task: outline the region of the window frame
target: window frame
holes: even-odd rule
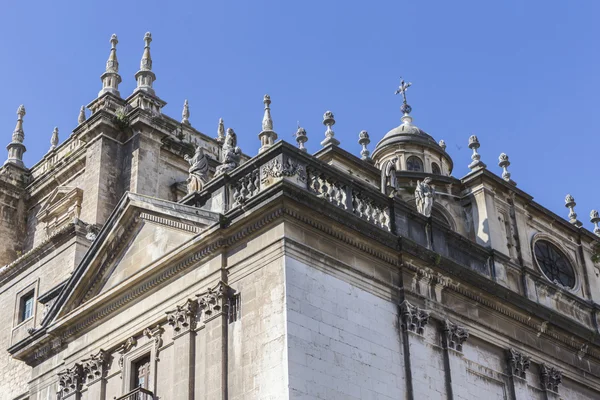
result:
[[[431,165],[431,173],[437,175],[442,175],[442,171],[440,165],[435,162],[432,162]],[[438,172],[435,172],[434,169],[434,165],[437,168]]]
[[[409,155],[406,159],[406,163],[405,161],[406,167],[406,171],[413,172],[425,172],[424,169],[424,163],[422,159],[419,156],[415,155]],[[420,170],[409,169],[409,163],[411,159],[414,159],[412,158],[417,159],[420,165]]]
[[[573,273],[574,282],[572,287],[565,286],[560,282],[558,282],[560,286],[571,292],[575,292],[579,290],[580,284],[578,269],[578,264],[571,254],[570,254],[568,249],[554,238],[548,234],[538,233],[533,238],[531,245],[531,255],[539,271],[547,281],[555,285],[557,285],[545,272],[537,258],[536,253],[536,244],[540,241],[548,242],[550,245],[554,246],[567,262]]]
[[[13,330],[18,328],[25,324],[35,321],[36,316],[37,312],[37,299],[39,291],[39,279],[25,286],[18,291],[15,296],[15,301],[13,317]],[[31,314],[28,318],[22,319],[22,308],[24,305],[24,299],[30,295],[32,295],[32,299]]]

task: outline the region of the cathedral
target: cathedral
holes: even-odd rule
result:
[[[23,163],[27,140],[26,107],[20,105],[6,160],[0,170],[0,292],[1,400],[159,400],[326,399],[579,400],[600,398],[600,223],[598,210],[579,218],[574,197],[565,196],[565,219],[534,201],[511,177],[509,157],[504,153],[496,160],[502,175],[492,173],[477,151],[481,143],[475,135],[467,140],[472,153],[467,176],[453,177],[453,162],[443,143],[415,125],[407,97],[411,83],[402,80],[397,92],[401,101],[398,126],[385,133],[359,132],[360,155],[344,151],[334,133],[335,115],[324,111],[323,126],[319,151],[311,155],[304,146],[310,136],[299,126],[293,143],[277,140],[269,95],[263,97],[264,112],[255,154],[238,146],[236,132],[220,120],[214,136],[193,126],[186,100],[180,120],[163,114],[164,101],[154,87],[150,33],[146,33],[134,92],[121,96],[116,34],[112,38],[99,95],[79,111],[78,124],[62,143],[55,128],[48,153],[32,167]]]

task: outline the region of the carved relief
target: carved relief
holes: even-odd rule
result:
[[[208,290],[207,293],[196,295],[199,297],[198,304],[200,308],[203,312],[205,321],[210,318],[219,314],[227,311],[228,303],[231,292],[231,290],[227,285],[222,282],[220,282],[216,287]]]
[[[562,372],[551,366],[544,364],[540,364],[540,382],[542,386],[545,390],[549,390],[554,392],[558,392],[558,387],[562,382]]]
[[[127,341],[120,346],[117,350],[120,354],[119,362],[119,366],[122,370],[123,366],[124,360],[124,355],[137,345],[137,341],[134,337],[130,337]]]
[[[425,327],[429,321],[430,315],[428,311],[419,308],[411,304],[405,300],[400,305],[400,309],[403,327],[405,329],[412,332],[422,335],[424,332]]]
[[[59,393],[58,391],[59,398],[64,398],[80,391],[82,383],[83,377],[83,369],[81,364],[76,363],[73,367],[64,370],[58,373],[59,377]]]
[[[272,160],[268,163],[262,167],[262,177],[261,179],[264,184],[270,178],[292,177],[297,175],[297,179],[302,182],[306,182],[307,178],[306,173],[303,167],[297,163],[293,162],[291,159],[287,158],[285,162],[282,164],[279,159]]]
[[[163,344],[162,334],[164,333],[164,329],[159,325],[155,326],[157,327],[151,328],[146,328],[143,332],[143,334],[154,342],[154,349],[155,361],[159,361],[159,351]]]
[[[469,333],[467,329],[451,322],[447,320],[444,322],[443,335],[446,346],[457,351],[462,352],[463,346],[464,343],[469,336]]]
[[[512,348],[510,348],[507,353],[507,359],[509,368],[509,372],[514,376],[525,379],[526,377],[526,372],[530,366],[530,357],[523,354],[519,352]]]
[[[175,310],[167,313],[167,320],[169,325],[173,326],[174,332],[178,332],[185,329],[194,329],[196,320],[196,312],[198,307],[198,303],[195,300],[189,299],[182,305],[178,305]]]
[[[98,353],[90,355],[90,358],[82,360],[82,365],[84,374],[86,379],[88,383],[94,380],[104,377],[106,371],[106,367],[108,362],[108,355],[105,351],[101,349]]]

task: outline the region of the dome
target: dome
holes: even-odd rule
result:
[[[374,152],[375,153],[383,148],[391,145],[405,143],[407,142],[419,144],[431,147],[438,151],[444,151],[433,138],[433,137],[412,123],[412,117],[406,115],[402,117],[403,123],[399,126],[392,129],[382,138],[376,146]]]

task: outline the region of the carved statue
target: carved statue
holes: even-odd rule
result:
[[[232,128],[228,128],[222,150],[223,150],[223,163],[217,167],[215,175],[219,175],[223,173],[228,172],[234,169],[239,165],[241,153],[241,149],[237,145],[237,136]]]
[[[184,158],[190,164],[189,175],[187,182],[188,193],[191,193],[202,190],[203,186],[208,180],[209,164],[208,159],[201,146],[196,146],[194,156],[190,158],[189,156],[185,155]]]
[[[432,212],[435,190],[428,184],[432,181],[430,177],[426,177],[422,182],[420,181],[417,182],[417,186],[415,192],[415,196],[417,209],[419,213],[427,217],[430,217]]]

